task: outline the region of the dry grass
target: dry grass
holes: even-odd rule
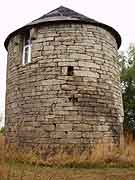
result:
[[[4,137],[0,135],[0,180],[30,180],[28,179],[35,180],[52,180],[57,179],[62,180],[81,180],[79,179],[86,180],[84,179],[91,180],[97,180],[101,179],[108,180],[115,180],[120,179],[118,180],[126,179],[131,180],[135,179],[135,172],[131,170],[131,168],[135,169],[135,143],[130,143],[127,147],[123,149],[113,148],[109,145],[107,146],[103,144],[98,144],[95,149],[92,153],[88,150],[81,153],[75,149],[73,153],[70,154],[64,153],[64,149],[62,149],[56,154],[45,159],[44,161],[41,157],[43,156],[38,155],[34,152],[30,151],[26,152],[27,151],[22,151],[13,146],[8,147],[4,145]],[[109,167],[113,168],[112,170],[105,169]],[[96,170],[89,170],[94,167]],[[125,169],[123,170],[126,166],[127,170]],[[120,167],[118,169],[113,169]],[[81,169],[84,168],[86,169]]]

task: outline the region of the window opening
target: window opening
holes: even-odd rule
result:
[[[67,73],[68,76],[73,76],[74,72],[74,70],[73,66],[68,66]]]
[[[30,37],[30,32],[28,31],[29,32],[25,33],[23,45],[23,52],[22,63],[25,64],[32,62],[31,61],[31,49],[32,45]]]
[[[53,124],[56,129],[56,123],[53,123]]]

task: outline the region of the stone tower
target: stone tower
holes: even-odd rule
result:
[[[70,145],[76,145],[81,148],[93,146],[101,140],[105,143],[120,145],[120,135],[122,131],[123,112],[120,85],[120,74],[117,56],[117,51],[121,43],[121,38],[117,31],[111,27],[102,23],[96,21],[67,8],[61,6],[26,25],[10,34],[5,41],[5,47],[8,51],[7,74],[6,107],[6,139],[8,143],[15,143],[20,146],[30,147],[37,146],[47,146],[51,148]]]

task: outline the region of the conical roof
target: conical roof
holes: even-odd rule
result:
[[[9,43],[9,39],[16,34],[20,32],[22,32],[33,27],[34,26],[39,25],[37,24],[50,23],[66,22],[68,21],[73,22],[77,22],[90,24],[98,26],[103,28],[110,32],[115,38],[119,48],[121,44],[121,38],[119,34],[116,30],[109,26],[105,24],[99,22],[86,16],[76,12],[68,8],[61,6],[56,9],[46,14],[35,20],[24,26],[20,28],[8,35],[8,37],[6,39],[4,44],[6,49],[7,49],[8,43]]]
[[[97,22],[93,19],[91,19],[87,17],[72,10],[68,8],[61,6],[56,9],[44,15],[30,23],[29,25],[36,24],[42,22],[56,21],[69,20],[76,20],[88,22]]]

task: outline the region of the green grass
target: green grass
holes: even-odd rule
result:
[[[4,147],[4,136],[0,136],[0,180],[103,180],[135,180],[135,150],[134,145],[128,147],[122,151],[114,151],[113,154],[109,154],[109,157],[102,149],[101,144],[88,159],[80,159],[80,156],[76,153],[74,158],[74,156],[66,156],[68,155],[63,156],[62,151],[54,157],[47,161],[42,160],[36,153],[30,152],[21,151],[13,147]]]
[[[120,180],[126,179],[127,180],[134,180],[135,178],[135,168],[106,168],[108,167],[100,168],[98,167],[86,169],[87,168],[77,168],[53,167],[44,167],[31,165],[20,163],[10,163],[12,162],[8,163],[0,164],[0,172],[1,174],[1,166],[2,166],[4,170],[3,174],[4,175],[0,174],[1,179],[0,180],[47,180],[94,180]]]

